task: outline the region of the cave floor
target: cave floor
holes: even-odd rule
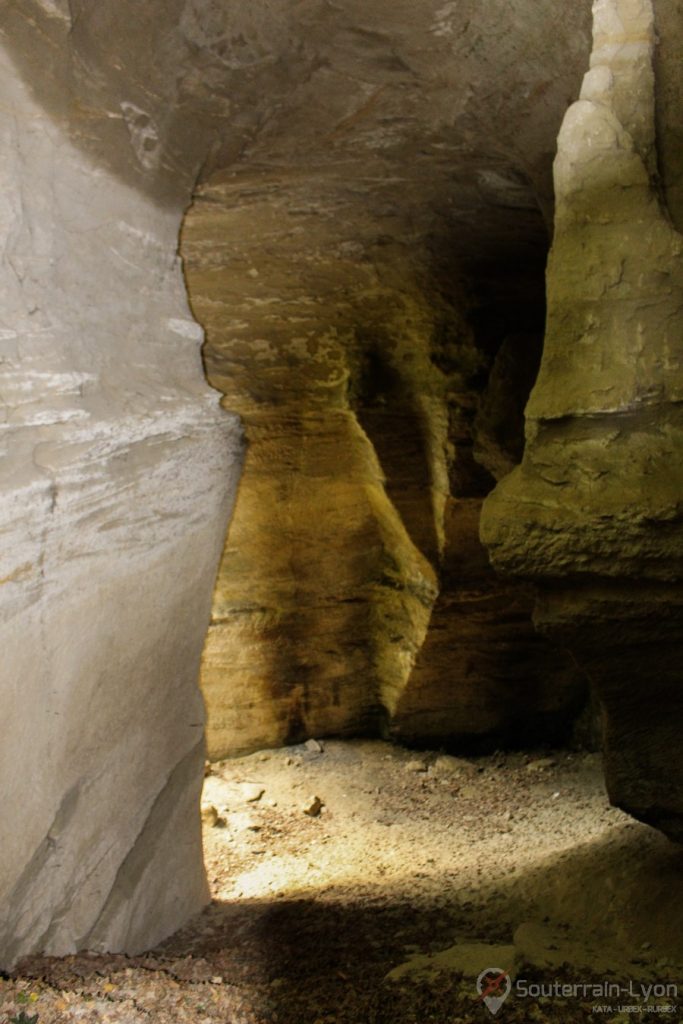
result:
[[[683,868],[680,852],[661,836],[608,805],[597,754],[541,751],[465,759],[434,752],[413,752],[379,741],[329,741],[252,754],[213,766],[205,781],[204,802],[206,864],[214,901],[191,924],[152,953],[138,957],[89,955],[25,960],[0,986],[0,1021],[82,1021],[259,1024],[464,1024],[494,1019],[477,997],[476,976],[487,967],[508,969],[516,985],[496,1019],[510,1021],[625,1021],[647,1012],[682,1020],[683,1010],[669,988],[664,996],[647,986],[683,984]],[[522,984],[543,986],[546,993],[525,998]],[[623,986],[619,996],[590,987],[606,983]],[[557,984],[585,986],[564,995],[547,989]]]

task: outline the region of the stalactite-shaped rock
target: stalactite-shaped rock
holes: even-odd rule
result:
[[[679,456],[683,442],[683,241],[664,212],[655,186],[654,79],[652,68],[654,21],[651,0],[596,0],[594,7],[594,51],[579,101],[568,110],[559,138],[555,167],[556,229],[548,271],[548,325],[541,371],[527,409],[527,442],[523,464],[501,482],[485,506],[482,535],[497,568],[537,580],[541,588],[536,614],[538,625],[573,648],[595,684],[604,710],[606,773],[612,801],[677,838],[683,838],[683,762],[678,739],[683,723],[680,663],[683,656],[683,467]]]

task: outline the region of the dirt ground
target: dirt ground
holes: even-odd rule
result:
[[[79,955],[60,959],[30,958],[0,982],[0,1022],[47,1024],[63,1021],[178,1024],[468,1024],[495,1017],[478,993],[477,977],[489,967],[509,972],[489,989],[489,999],[510,990],[494,1019],[511,1022],[621,1022],[644,1018],[683,1020],[683,854],[660,835],[608,806],[597,754],[540,751],[464,759],[437,752],[418,753],[377,741],[311,741],[304,745],[259,753],[213,766],[205,779],[204,804],[206,865],[214,901],[192,924],[152,953],[141,957]]]

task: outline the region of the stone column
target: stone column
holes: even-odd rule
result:
[[[654,15],[651,0],[596,0],[594,7],[594,47],[580,98],[569,110],[560,133],[554,170],[556,197],[555,237],[547,272],[548,318],[542,367],[526,411],[526,448],[522,465],[503,480],[485,504],[481,536],[497,569],[536,581],[539,591],[535,618],[539,628],[572,649],[593,682],[603,709],[606,778],[612,802],[677,839],[683,839],[683,691],[680,684],[683,649],[683,468],[680,455],[683,438],[683,290],[682,239],[673,226],[658,194],[655,140]]]

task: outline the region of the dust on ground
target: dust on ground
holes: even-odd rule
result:
[[[213,901],[202,914],[153,953],[138,957],[88,955],[27,959],[0,985],[0,1021],[42,1024],[65,1021],[168,1024],[469,1024],[494,1018],[477,991],[477,975],[489,967],[509,973],[479,982],[490,1000],[511,992],[494,1016],[505,1022],[622,1022],[653,1014],[669,1020],[683,1019],[683,869],[681,852],[663,837],[608,805],[598,755],[572,752],[499,753],[474,760],[406,749],[378,741],[310,741],[299,746],[262,752],[212,766],[205,781],[203,805],[206,863]]]

